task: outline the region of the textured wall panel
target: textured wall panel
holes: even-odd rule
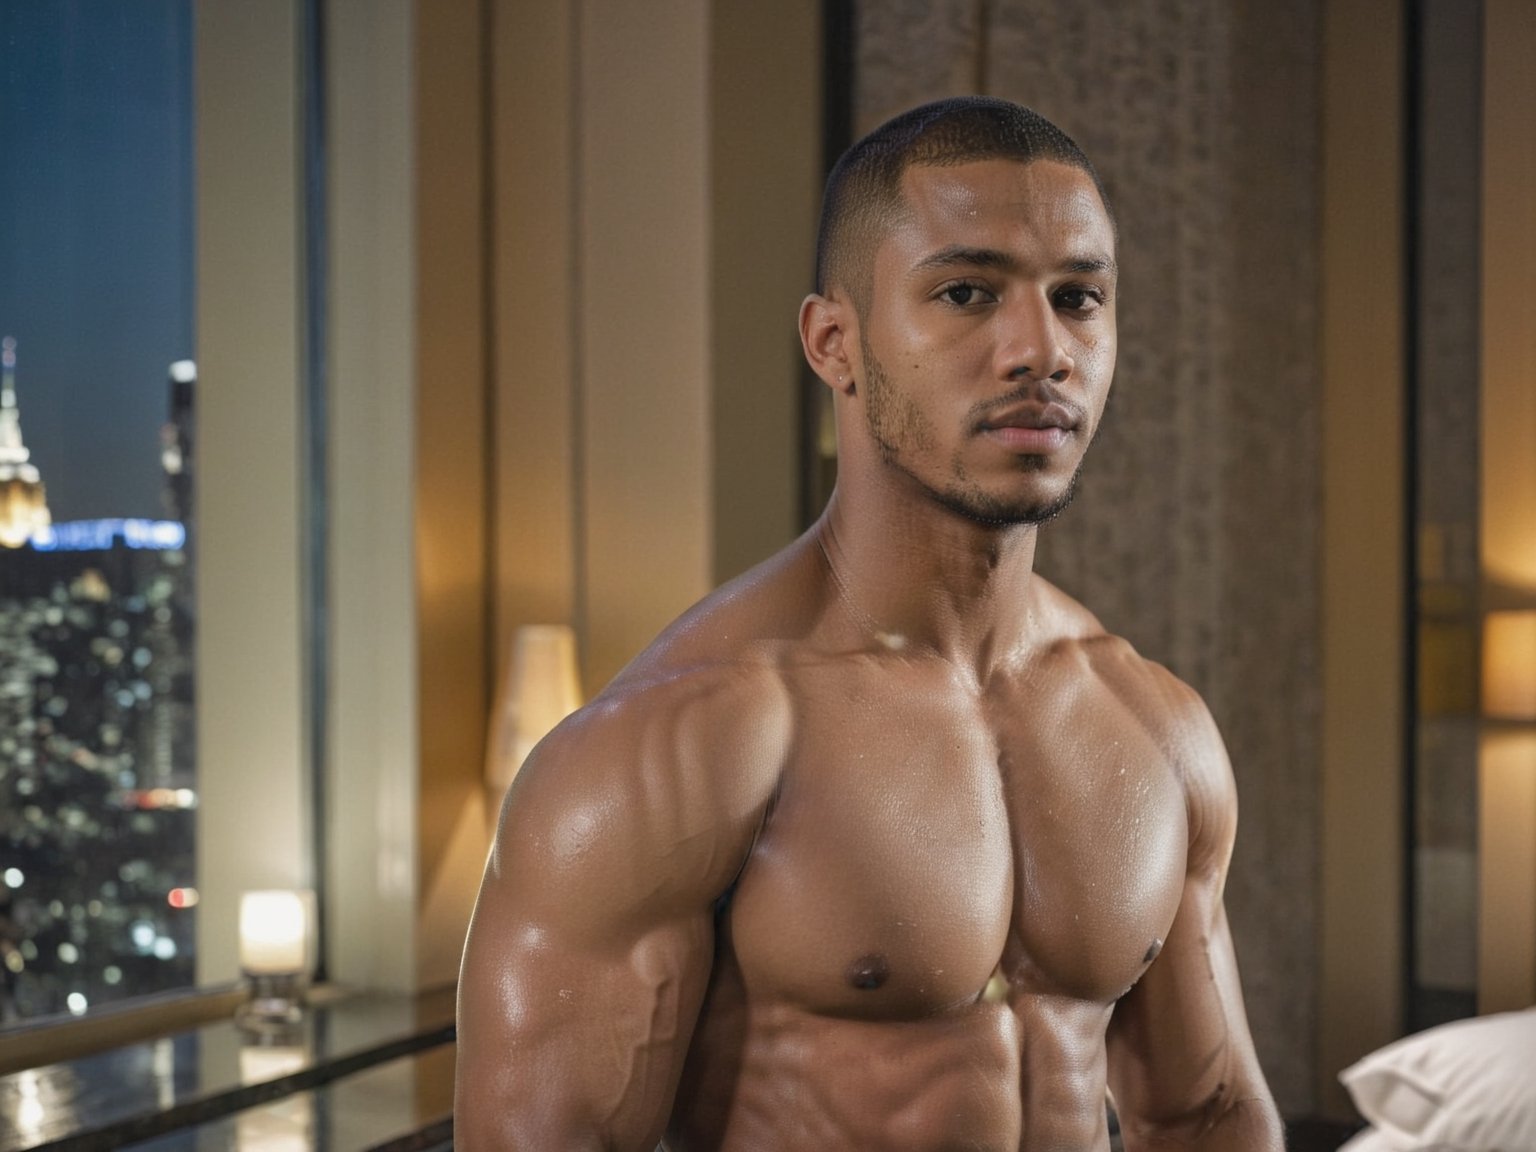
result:
[[[1319,365],[1317,316],[1319,27],[1316,0],[1269,7],[1254,0],[1133,0],[1113,6],[1058,6],[1039,0],[975,0],[923,5],[905,0],[860,0],[855,103],[861,131],[921,100],[979,89],[1033,106],[1070,132],[1095,160],[1114,202],[1121,229],[1120,359],[1110,411],[1073,510],[1042,533],[1039,569],[1097,612],[1110,628],[1193,684],[1207,699],[1229,742],[1244,816],[1227,895],[1256,1039],[1276,1096],[1289,1114],[1310,1109],[1315,1005],[1318,700]]]

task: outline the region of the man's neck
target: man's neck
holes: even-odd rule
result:
[[[1038,529],[1034,524],[990,525],[970,520],[928,495],[897,491],[884,484],[846,495],[839,484],[815,530],[839,598],[854,627],[890,649],[912,652],[928,651],[975,671],[981,680],[997,664],[1017,652],[1034,630],[1033,562]]]

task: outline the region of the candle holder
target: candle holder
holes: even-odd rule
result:
[[[305,891],[270,890],[244,893],[240,908],[240,964],[251,995],[236,1014],[241,1026],[256,1032],[291,1032],[302,1020],[310,965],[314,893]]]
[[[306,986],[302,973],[246,973],[250,996],[241,1006],[238,1014],[242,1023],[254,1028],[281,1030],[299,1023],[303,1017]]]

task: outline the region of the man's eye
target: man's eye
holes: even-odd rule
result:
[[[941,293],[941,298],[950,303],[961,307],[983,302],[984,292],[979,286],[965,283],[960,283],[945,288]]]
[[[1068,288],[1058,291],[1055,297],[1057,306],[1072,311],[1086,312],[1095,310],[1103,304],[1103,296],[1095,290],[1084,288]]]

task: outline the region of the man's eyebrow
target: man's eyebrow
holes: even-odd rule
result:
[[[1102,255],[1100,256],[1086,256],[1075,258],[1064,263],[1062,267],[1064,271],[1076,273],[1089,273],[1106,272],[1112,274],[1118,274],[1118,266],[1113,257]]]
[[[913,266],[914,273],[960,267],[996,269],[1011,272],[1020,266],[1017,258],[1002,250],[951,244],[924,257]],[[1118,274],[1118,266],[1113,257],[1106,255],[1084,255],[1067,259],[1060,266],[1060,271],[1077,274],[1098,273]]]
[[[1010,270],[1017,267],[1017,260],[1009,254],[1000,250],[959,245],[950,245],[926,256],[914,265],[913,271],[924,271],[958,267],[992,268]]]

